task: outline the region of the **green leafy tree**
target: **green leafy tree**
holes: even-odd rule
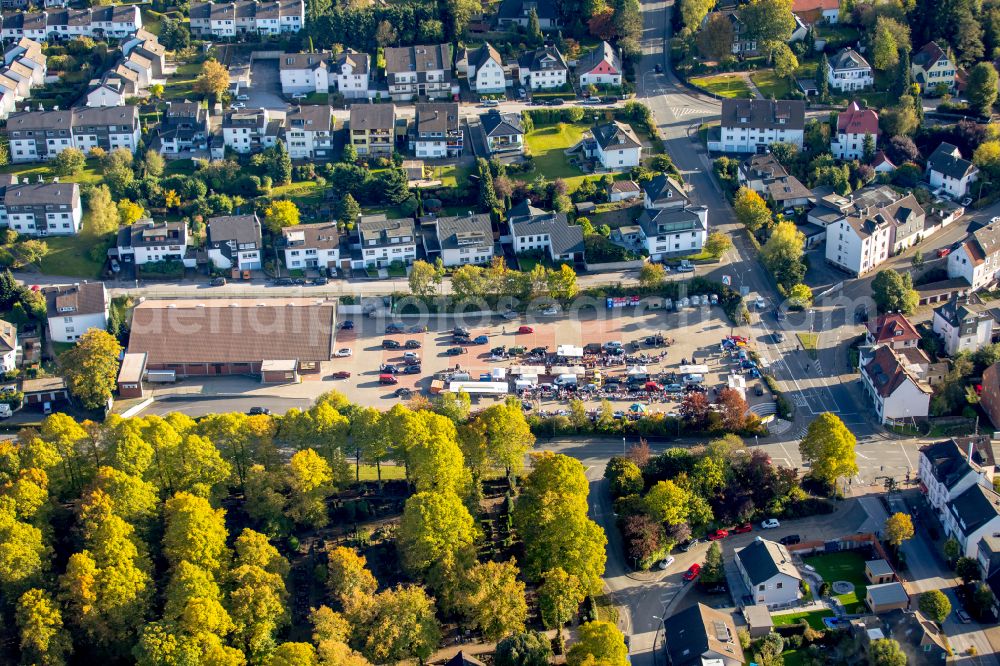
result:
[[[339,208],[338,220],[344,224],[352,224],[356,222],[362,213],[362,209],[351,193],[346,193],[341,202]]]
[[[998,95],[998,73],[990,62],[980,62],[975,65],[970,72],[966,88],[966,95],[973,110],[984,116],[989,116]]]
[[[725,580],[725,573],[721,549],[718,542],[713,542],[707,551],[705,562],[699,574],[699,578],[703,584],[711,584],[721,582]]]
[[[579,640],[568,650],[566,662],[569,666],[583,666],[587,664],[600,664],[610,666],[625,666],[628,662],[628,649],[625,643],[623,634],[614,624],[604,621],[593,621],[582,625],[579,631]]]
[[[640,493],[643,489],[644,482],[640,468],[632,461],[623,457],[615,456],[609,460],[604,473],[604,478],[608,480],[612,497],[621,497]]]
[[[505,638],[497,644],[494,660],[495,666],[548,666],[552,657],[552,650],[549,639],[536,631],[522,633]]]
[[[818,92],[818,96],[821,101],[826,101],[829,97],[829,83],[828,78],[830,67],[827,55],[824,51],[816,72],[816,81]]]
[[[233,568],[227,576],[232,586],[230,597],[231,616],[234,624],[234,638],[241,650],[255,660],[259,660],[272,651],[275,643],[274,636],[279,629],[288,623],[289,617],[286,607],[287,593],[284,580],[289,570],[288,563],[268,541],[265,536],[247,529],[238,538],[235,545],[237,555]]]
[[[709,17],[704,27],[698,31],[696,37],[698,50],[705,59],[719,62],[731,54],[734,34],[732,22],[725,15],[718,13]],[[700,4],[701,0],[693,0],[692,1]]]
[[[927,616],[931,620],[940,625],[946,620],[952,609],[951,603],[946,595],[939,590],[931,590],[921,594],[918,603],[919,610]]]
[[[342,602],[345,608],[350,608],[351,604],[371,597],[377,589],[377,581],[367,568],[366,558],[352,549],[344,547],[338,547],[328,552],[327,563],[328,572],[327,581],[327,586],[333,596]]]
[[[412,264],[408,278],[409,287],[412,294],[419,296],[429,296],[435,293],[438,289],[442,281],[443,276],[439,270],[431,263],[421,260],[416,260]]]
[[[524,631],[528,609],[525,597],[525,584],[517,579],[518,571],[516,564],[512,561],[499,563],[491,561],[477,564],[468,572],[467,617],[481,630],[486,641],[496,642],[507,636],[518,634]]]
[[[847,428],[839,417],[828,412],[819,415],[809,426],[805,436],[800,442],[799,449],[803,459],[810,463],[810,475],[817,480],[832,486],[838,478],[857,475],[856,452],[856,439],[853,433]]]
[[[283,228],[298,225],[300,221],[300,213],[298,208],[294,202],[289,200],[277,200],[270,203],[270,205],[265,209],[264,224],[268,230],[275,234],[279,234]]]
[[[982,575],[978,562],[975,558],[965,557],[960,557],[955,564],[956,575],[962,580],[965,585],[980,580]]]
[[[950,563],[957,560],[961,553],[961,547],[959,542],[953,537],[949,537],[943,546],[943,552]]]
[[[380,664],[400,661],[410,658],[426,661],[438,646],[441,636],[434,601],[418,586],[401,586],[377,595],[352,618],[358,644],[363,654],[374,663]]]
[[[487,457],[495,468],[504,470],[507,476],[513,478],[521,469],[525,456],[535,443],[535,438],[525,418],[520,403],[513,400],[494,405],[482,411],[476,418],[476,425],[481,431],[485,439]]]
[[[72,640],[64,625],[59,605],[43,590],[35,588],[24,593],[18,601],[16,611],[16,620],[20,636],[20,648],[24,663],[42,666],[61,666],[66,663],[66,657],[72,650]]]
[[[740,17],[746,26],[748,35],[766,48],[775,43],[787,43],[790,39],[795,26],[795,22],[792,16],[792,0],[753,0],[741,10]]]
[[[720,257],[728,251],[732,246],[732,241],[728,236],[720,232],[713,232],[708,235],[703,247],[704,251],[716,258]]]
[[[917,292],[913,288],[912,279],[909,274],[890,270],[882,270],[877,273],[871,284],[872,297],[880,313],[899,312],[906,314],[912,313],[915,309],[919,299]]]
[[[578,578],[557,567],[544,573],[544,581],[538,591],[538,598],[539,608],[543,624],[548,629],[555,629],[557,633],[557,641],[561,646],[563,640],[562,627],[576,617],[580,605],[585,597],[585,592]]]
[[[229,73],[227,68],[216,60],[210,59],[204,62],[200,72],[193,85],[194,92],[216,99],[218,99],[228,90],[229,84]]]
[[[76,148],[68,147],[61,151],[52,161],[52,168],[57,175],[63,177],[75,175],[81,172],[86,165],[86,159],[82,151]]]
[[[871,642],[868,649],[869,658],[871,659],[872,666],[905,666],[908,662],[907,657],[896,640],[890,639],[879,639]]]
[[[697,31],[701,26],[702,22],[715,3],[710,0],[681,0],[680,5],[681,18],[684,26],[693,32]]]
[[[873,39],[873,66],[877,69],[883,72],[895,67],[898,63],[899,46],[892,30],[888,29],[885,23],[886,17],[880,17],[875,32]]]
[[[462,562],[471,562],[474,558],[473,546],[478,536],[478,531],[472,517],[459,497],[451,492],[421,492],[412,496],[406,501],[398,533],[397,541],[404,567],[414,575],[425,575],[435,563],[450,558]]]
[[[171,566],[176,566],[184,560],[213,574],[221,573],[229,563],[229,551],[226,545],[227,533],[224,517],[225,513],[223,509],[213,509],[206,499],[184,492],[179,492],[167,500],[164,506],[164,513],[166,526],[163,541],[163,553]]]
[[[648,288],[654,288],[662,285],[666,278],[666,270],[662,264],[647,261],[643,265],[639,272],[639,281],[642,286]]]
[[[664,480],[657,483],[649,490],[643,499],[646,512],[657,522],[675,525],[685,522],[688,518],[690,499],[690,493],[672,480]]]
[[[787,79],[793,77],[799,65],[798,59],[786,43],[780,42],[775,45],[771,51],[771,55],[774,65],[774,74],[780,78]]]
[[[296,523],[317,527],[324,527],[328,521],[326,499],[333,491],[333,474],[327,461],[312,449],[305,449],[293,455],[288,466],[287,475],[290,492],[287,514]]]
[[[87,409],[98,409],[106,406],[117,385],[117,376],[119,368],[119,358],[123,348],[116,338],[105,331],[93,328],[86,331],[79,339],[76,345],[62,354],[60,360],[69,390]]]

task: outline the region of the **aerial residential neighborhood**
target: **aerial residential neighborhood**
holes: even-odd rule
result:
[[[502,2],[259,0],[98,5],[71,0],[2,0],[0,23],[0,602],[0,664],[329,666],[412,663],[458,666],[660,666],[994,664],[1000,655],[1000,177],[1000,2],[845,3],[838,0]]]

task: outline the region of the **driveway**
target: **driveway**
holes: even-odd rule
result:
[[[264,108],[270,110],[287,111],[288,106],[281,95],[281,87],[279,71],[279,64],[277,59],[271,60],[257,60],[253,61],[250,74],[250,84],[249,89],[246,93],[249,97],[248,101],[244,102],[248,108]]]

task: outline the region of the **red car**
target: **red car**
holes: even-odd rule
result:
[[[714,541],[723,539],[729,536],[729,532],[724,529],[718,529],[707,537],[709,541]]]
[[[332,374],[333,379],[345,379],[351,377],[351,373],[348,371],[337,371]]]
[[[533,327],[529,326],[520,326],[518,330],[519,335],[520,334],[529,334],[534,333],[534,331]]]
[[[701,565],[697,563],[695,563],[687,570],[683,576],[684,581],[692,581],[696,579],[700,573]]]
[[[747,533],[752,531],[752,523],[746,523],[736,527],[732,529],[732,534],[740,534]]]
[[[940,258],[948,256],[951,252],[951,248],[939,248],[936,252],[936,256]]]

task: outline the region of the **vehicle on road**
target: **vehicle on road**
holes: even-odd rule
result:
[[[559,306],[551,306],[542,310],[541,314],[545,316],[557,316],[559,313]]]
[[[534,328],[530,326],[520,326],[518,330],[518,334],[529,334],[534,333]]]
[[[387,325],[385,330],[386,334],[394,334],[403,333],[405,329],[401,324],[391,323]]]
[[[404,344],[404,348],[409,349],[417,349],[421,348],[421,344],[419,341],[410,339],[412,340],[407,340]]]
[[[713,532],[706,537],[711,541],[715,541],[724,539],[729,536],[729,531],[721,528]]]
[[[294,285],[294,281],[288,277],[284,277],[280,278],[276,278],[274,282],[275,286],[290,286]]]
[[[775,344],[784,342],[785,338],[782,332],[775,332],[773,336]]]
[[[398,383],[398,379],[392,374],[380,374],[379,379],[379,384],[389,385]]]
[[[246,103],[242,102],[239,102],[232,104],[232,109],[237,110],[245,109],[246,107]]]
[[[404,369],[404,374],[419,374],[421,371],[421,367],[418,362],[417,364],[407,365]]]
[[[951,248],[940,248],[936,252],[936,257],[941,258],[948,256],[951,252]]]
[[[669,556],[660,562],[658,566],[659,569],[664,570],[666,569],[675,562],[675,558],[673,556]]]
[[[678,546],[678,550],[682,552],[688,552],[691,548],[700,543],[700,539],[691,539],[684,542]]]
[[[751,523],[745,523],[732,529],[732,534],[739,534],[748,533],[752,531],[752,527]]]
[[[491,99],[487,99],[489,100],[485,100],[482,104],[483,107],[495,107],[499,106],[499,102],[497,100]]]
[[[445,354],[449,356],[456,356],[468,353],[466,348],[460,347],[452,347],[446,350]]]
[[[701,566],[698,562],[690,566],[683,576],[683,579],[688,582],[693,581],[697,578],[700,573]]]
[[[338,371],[331,374],[334,379],[346,379],[351,377],[351,372],[347,371]]]
[[[425,333],[428,331],[428,327],[425,325],[415,325],[407,328],[407,333]]]
[[[779,543],[786,546],[791,545],[797,544],[801,542],[801,537],[796,534],[792,534],[786,536],[779,539]]]
[[[548,102],[549,107],[550,106],[560,106],[566,103],[562,98],[554,98]]]
[[[271,410],[265,407],[255,406],[248,411],[248,415],[252,416],[259,415],[271,415]]]
[[[694,265],[688,260],[682,260],[675,270],[682,273],[692,272],[696,271]]]
[[[244,102],[249,101],[250,98],[248,94],[240,94],[236,96],[236,100],[238,101],[242,101]]]
[[[762,296],[758,296],[754,302],[755,306],[758,310],[762,310],[766,307],[766,303]]]
[[[382,349],[397,349],[401,347],[400,343],[395,340],[387,339],[382,341]]]
[[[339,358],[344,358],[352,356],[352,350],[349,348],[343,348],[336,351],[335,356]]]
[[[353,320],[346,320],[340,324],[340,328],[343,330],[354,330],[354,324]]]
[[[780,523],[778,519],[774,518],[765,519],[761,524],[762,529],[772,529],[780,527]]]
[[[956,609],[955,613],[959,621],[964,624],[968,624],[972,622],[970,615],[965,611],[961,609]]]
[[[227,283],[226,278],[222,277],[217,277],[212,280],[211,286],[225,286]]]

